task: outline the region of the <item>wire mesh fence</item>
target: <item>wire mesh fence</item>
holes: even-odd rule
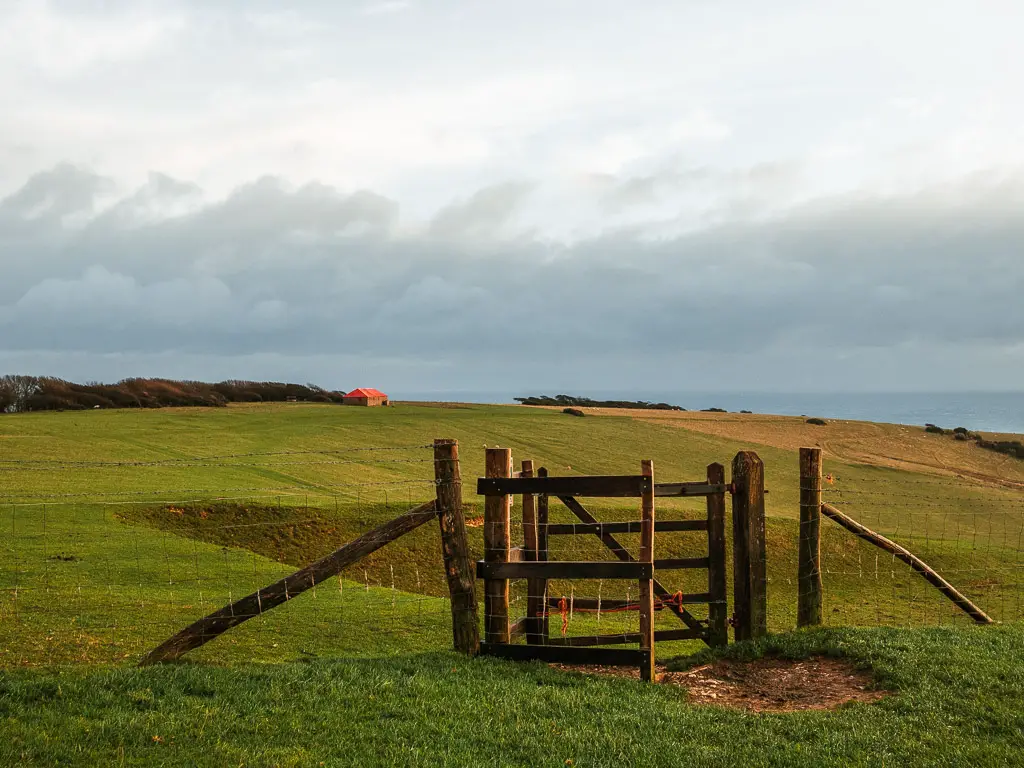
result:
[[[149,460],[93,461],[0,461],[0,641],[0,666],[133,661],[189,623],[262,588],[414,506],[434,498],[433,459],[424,445],[320,451],[288,451]],[[450,611],[436,528],[424,526],[277,610],[258,617],[194,653],[195,658],[216,661],[273,660],[323,654],[379,654],[450,646]],[[168,471],[183,484],[155,484],[147,474],[157,471],[164,482]],[[250,484],[233,485],[238,468],[243,466]],[[253,471],[272,481],[262,485],[251,484]],[[46,478],[62,492],[45,493]]]
[[[881,473],[869,483],[848,482],[841,472],[830,472],[826,465],[821,490],[821,501],[916,557],[995,622],[1024,620],[1024,492],[1019,488],[955,476],[914,479],[895,472]],[[820,519],[820,575],[822,587],[822,622],[827,625],[864,626],[929,626],[971,623],[976,621],[899,556],[856,536],[825,516]],[[796,588],[795,578],[788,583]]]

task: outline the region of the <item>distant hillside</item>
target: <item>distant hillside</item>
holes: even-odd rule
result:
[[[553,397],[547,396],[515,397],[516,401],[524,405],[539,406],[562,406],[639,409],[667,410],[682,411],[687,410],[679,406],[663,403],[652,403],[645,401],[594,400],[589,398],[561,394]]]
[[[312,384],[303,385],[288,383],[233,380],[216,383],[135,378],[126,379],[114,384],[78,384],[51,377],[5,375],[0,378],[0,414],[32,411],[79,410],[94,408],[122,408],[205,407],[221,407],[233,402],[283,402],[291,400],[326,403],[342,403],[342,392],[329,391]]]

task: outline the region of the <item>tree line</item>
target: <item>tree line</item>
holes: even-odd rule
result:
[[[20,375],[2,375],[0,379],[0,413],[59,410],[81,410],[95,408],[154,408],[190,406],[195,407],[222,407],[232,403],[285,402],[290,400],[329,403],[342,403],[342,392],[325,389],[313,384],[302,384],[234,380],[212,383],[154,378],[128,378],[113,384],[93,383],[79,384],[52,377],[40,377]]]

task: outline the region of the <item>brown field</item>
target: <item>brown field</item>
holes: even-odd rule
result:
[[[864,464],[929,474],[966,478],[985,485],[1024,488],[1024,461],[980,448],[972,442],[958,442],[951,436],[926,433],[923,427],[858,421],[829,420],[826,426],[809,425],[804,418],[773,415],[594,408],[583,408],[588,415],[630,417],[639,421],[672,426],[702,434],[793,451],[805,446],[820,446],[826,456],[848,463]],[[989,439],[1018,440],[1021,435],[983,433]]]

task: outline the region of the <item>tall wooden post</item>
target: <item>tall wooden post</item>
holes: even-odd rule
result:
[[[755,452],[742,450],[734,459],[732,467],[733,486],[734,582],[734,602],[735,640],[740,641],[761,637],[767,633],[767,586],[765,540],[764,465]]]
[[[527,605],[526,638],[527,643],[532,645],[540,643],[540,618],[546,609],[544,602],[544,580],[530,577],[527,581]],[[522,517],[524,545],[524,560],[531,562],[538,561],[538,528],[536,510],[536,496],[532,494],[523,494]],[[534,465],[532,460],[522,460],[520,477],[531,479],[534,475]]]
[[[437,439],[434,443],[434,459],[436,490],[436,505],[441,537],[443,559],[450,593],[454,648],[471,656],[476,655],[479,649],[479,634],[474,574],[469,552],[468,540],[462,506],[462,489],[457,440]]]
[[[548,560],[549,537],[547,528],[549,513],[549,498],[547,494],[539,494],[536,499],[536,516],[538,532],[537,541],[537,560],[543,562]],[[538,638],[537,643],[542,644],[547,643],[549,636],[549,624],[547,598],[548,580],[541,578],[536,581],[536,590],[541,596],[541,613],[537,623]],[[548,470],[543,467],[537,470],[537,477],[548,477]]]
[[[712,647],[728,645],[728,625],[725,513],[725,492],[707,496],[707,523],[709,560],[708,577],[709,609],[708,642]],[[725,469],[721,464],[715,463],[707,467],[707,484],[717,485],[725,483]]]
[[[484,525],[484,561],[489,562],[505,562],[509,561],[510,539],[510,520],[511,496],[489,496],[485,498]],[[509,583],[507,579],[484,579],[485,608],[485,640],[489,643],[506,644],[510,643],[509,608]],[[510,449],[490,448],[486,450],[485,475],[489,478],[509,478],[512,473],[512,457]]]
[[[820,533],[822,490],[821,448],[800,448],[800,514],[797,627],[821,625],[822,620],[822,585],[820,567]]]
[[[639,608],[640,630],[640,650],[648,652],[640,668],[641,681],[655,681],[654,616],[654,592],[653,577],[639,580],[640,594]],[[642,475],[650,478],[650,485],[641,498],[641,536],[639,562],[649,562],[653,570],[654,554],[654,524],[655,520],[653,462],[649,460],[642,460]]]

